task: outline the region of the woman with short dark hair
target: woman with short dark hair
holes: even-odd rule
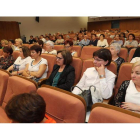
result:
[[[100,34],[100,38],[97,43],[97,46],[102,47],[108,47],[109,46],[107,40],[106,38],[105,40],[105,35],[104,34]]]
[[[94,67],[88,68],[86,70],[83,74],[82,78],[81,79],[77,85],[75,85],[79,87],[78,89],[77,87],[73,88],[75,89],[71,92],[75,94],[80,94],[81,92],[80,87],[82,90],[84,90],[88,88],[93,85],[94,86],[97,88],[95,89],[99,91],[99,93],[103,99],[107,99],[111,97],[112,96],[114,84],[116,75],[112,72],[109,70],[108,70],[106,66],[110,65],[111,61],[112,61],[112,57],[111,52],[107,49],[101,49],[93,53],[93,59]]]
[[[57,64],[54,65],[53,70],[49,78],[47,79],[46,84],[47,85],[49,85],[60,88],[65,90],[70,91],[70,88],[74,85],[75,75],[75,71],[74,67],[70,65],[72,63],[73,59],[71,53],[67,50],[59,50],[57,53],[56,60]]]

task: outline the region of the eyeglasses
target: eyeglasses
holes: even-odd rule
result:
[[[56,55],[56,59],[59,59],[60,60],[64,58],[58,57]]]

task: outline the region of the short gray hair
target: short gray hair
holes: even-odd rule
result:
[[[118,49],[118,54],[120,52],[121,46],[117,43],[113,43],[109,46],[112,47],[114,47],[117,51]]]
[[[47,43],[51,46],[52,46],[53,49],[54,47],[54,42],[52,41],[48,41],[44,44],[48,44]]]

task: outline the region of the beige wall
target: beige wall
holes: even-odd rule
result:
[[[35,17],[0,17],[0,21],[14,21],[21,22],[20,27],[20,32],[21,36],[23,35],[27,36],[26,37],[28,41],[30,35],[37,36],[42,35],[40,34],[50,33],[52,34],[58,32],[64,33],[68,33],[68,31],[72,31],[76,32],[80,30],[80,28],[87,28],[88,17],[40,17],[40,21],[39,23],[35,21]]]

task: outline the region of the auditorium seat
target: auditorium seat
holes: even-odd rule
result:
[[[97,50],[101,49],[101,47],[97,47],[93,46],[95,47],[91,46],[84,46],[81,52],[81,54],[80,58],[84,60],[84,59],[88,59],[93,58],[93,52],[97,51]]]
[[[25,46],[29,48],[30,44],[24,44],[21,46]]]
[[[80,57],[82,48],[80,47],[82,46],[73,46],[73,50],[74,50],[77,52],[77,56]]]
[[[131,49],[129,53],[128,63],[129,62],[130,62],[134,54],[136,49]]]
[[[3,49],[0,49],[0,57],[3,53]]]
[[[64,45],[54,45],[54,49],[58,51],[59,50],[64,49]]]
[[[93,105],[92,110],[90,114],[89,120],[88,123],[140,123],[140,114],[129,111],[118,107],[105,104],[99,103],[97,103]]]
[[[128,54],[128,50],[125,48],[121,48],[119,55],[119,57],[122,57],[125,61],[126,62],[127,62]]]
[[[8,118],[7,119],[6,115],[4,111],[4,109],[10,98],[15,95],[23,93],[28,93],[32,91],[36,91],[37,87],[37,86],[36,82],[33,81],[29,79],[19,76],[11,76],[10,78],[9,76],[8,83],[6,92],[3,102],[1,107],[0,105],[0,123],[6,123],[10,122]]]
[[[8,81],[10,74],[9,72],[2,69],[0,69],[0,80],[1,78],[0,87],[0,106],[1,106],[6,92],[7,86]]]
[[[58,123],[84,123],[85,119],[86,110],[86,106],[85,102],[83,98],[79,96],[66,91],[58,88],[44,85],[40,88],[38,88],[37,93],[43,97],[46,103],[46,113],[51,117]]]
[[[13,54],[12,54],[15,60],[19,57],[20,53],[19,51],[13,51]]]

